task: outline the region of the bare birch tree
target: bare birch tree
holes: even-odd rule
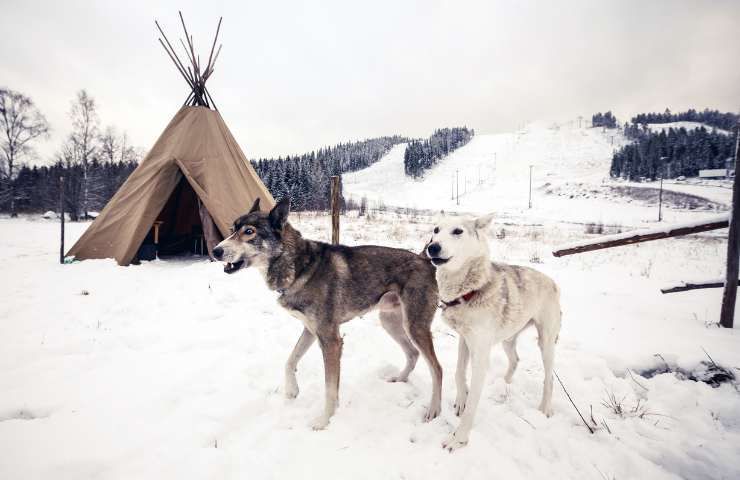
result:
[[[78,92],[69,114],[72,122],[73,130],[69,138],[73,147],[67,152],[73,154],[72,160],[76,164],[80,165],[82,170],[80,190],[80,209],[83,218],[87,218],[92,194],[90,178],[90,165],[97,153],[99,136],[99,121],[95,100],[83,89]]]
[[[10,212],[13,217],[17,216],[16,207],[17,194],[15,183],[15,179],[20,162],[26,157],[33,155],[32,142],[38,138],[48,136],[49,128],[48,122],[30,99],[21,93],[4,88],[0,88],[0,129],[2,129],[2,140],[0,140],[0,202],[10,201]]]

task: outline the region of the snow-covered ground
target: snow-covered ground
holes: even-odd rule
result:
[[[657,219],[657,207],[646,208],[646,203],[611,194],[608,188],[627,184],[610,179],[609,172],[613,152],[629,141],[617,129],[604,131],[600,128],[579,128],[575,121],[559,124],[534,123],[517,132],[496,134],[478,134],[466,145],[455,151],[419,179],[415,180],[404,175],[403,160],[405,145],[398,145],[377,163],[366,169],[342,176],[346,194],[358,200],[365,196],[372,205],[382,204],[392,206],[433,211],[487,212],[494,211],[517,221],[536,222],[552,221],[591,222],[638,227]],[[665,189],[700,196],[721,204],[729,204],[732,190],[688,184],[670,184],[666,182]],[[667,221],[689,221],[702,214],[712,215],[714,211],[700,213],[670,208],[664,210],[663,218]],[[532,209],[528,208],[530,181],[530,164],[532,168]],[[652,184],[629,184],[636,187],[657,187]]]
[[[459,422],[453,413],[456,337],[438,317],[433,325],[436,346],[444,371],[442,416],[428,424],[420,421],[431,386],[428,372],[421,362],[406,385],[384,382],[404,361],[400,350],[382,330],[375,312],[346,324],[339,411],[326,431],[314,432],[307,425],[322,407],[323,375],[319,350],[314,347],[299,365],[300,397],[290,402],[282,397],[283,365],[302,328],[298,321],[281,311],[256,272],[247,270],[228,276],[217,263],[195,260],[145,262],[141,266],[119,267],[110,259],[58,265],[58,224],[38,218],[0,219],[2,277],[0,290],[0,479],[286,478],[449,479],[467,478],[656,479],[740,479],[740,397],[736,384],[726,383],[716,388],[665,373],[646,378],[637,373],[668,364],[691,371],[707,359],[704,348],[717,363],[739,373],[740,355],[738,331],[708,326],[718,318],[721,289],[661,295],[658,288],[683,279],[721,277],[726,239],[723,231],[554,259],[549,253],[552,246],[585,238],[584,226],[550,220],[540,225],[510,224],[505,211],[493,229],[492,252],[496,260],[532,265],[551,275],[562,287],[564,320],[556,357],[556,371],[585,418],[597,421],[596,433],[590,434],[557,383],[554,396],[555,415],[548,420],[537,411],[543,373],[533,332],[519,342],[520,366],[510,387],[503,382],[504,355],[497,347],[469,447],[449,455],[440,444]],[[342,219],[342,239],[346,244],[376,243],[420,250],[433,224],[427,217],[372,213],[370,217]],[[479,136],[466,149],[483,157],[500,147],[499,169],[505,152],[516,152],[513,136]],[[329,217],[303,214],[291,220],[308,237],[329,238]],[[75,241],[87,225],[69,224],[67,242]],[[460,202],[481,211],[497,204],[475,205],[472,193]],[[624,406],[621,414],[603,404],[611,395]],[[557,137],[552,135],[552,162],[560,162]],[[411,181],[407,198],[426,193]],[[383,186],[389,198],[403,194],[390,185]],[[526,210],[526,192],[509,203],[524,203],[520,214]],[[416,206],[438,197],[431,191]],[[543,205],[536,213],[542,217],[551,207]],[[507,181],[488,179],[504,189]],[[527,159],[519,158],[526,177]],[[441,170],[439,184],[451,172]]]

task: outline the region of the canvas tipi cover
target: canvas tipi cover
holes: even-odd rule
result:
[[[260,198],[262,209],[269,210],[274,204],[274,200],[246,158],[218,112],[202,106],[185,106],[175,115],[148,154],[111,199],[101,213],[66,255],[81,259],[113,258],[121,265],[129,265],[152,226],[183,176],[207,210],[222,236],[227,236],[232,222],[248,210],[256,198]]]

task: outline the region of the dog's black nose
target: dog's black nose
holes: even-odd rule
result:
[[[441,250],[441,248],[440,244],[435,242],[435,243],[430,244],[427,249],[428,253],[430,257],[434,257],[438,256]]]
[[[221,258],[223,255],[223,248],[216,246],[213,250],[213,256],[217,259],[221,259]]]

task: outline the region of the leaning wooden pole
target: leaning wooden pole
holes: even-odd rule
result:
[[[64,257],[65,229],[65,211],[64,207],[65,193],[65,187],[64,176],[60,176],[60,196],[59,200],[60,220],[60,224],[61,228],[60,237],[61,240],[60,245],[60,264],[64,264]]]
[[[332,244],[339,244],[339,239],[340,223],[339,219],[340,211],[340,176],[331,176],[331,205],[332,227]]]
[[[735,169],[735,175],[733,183],[732,210],[729,227],[727,257],[726,278],[721,310],[720,317],[720,325],[727,328],[733,328],[735,307],[738,286],[736,281],[739,272],[740,236],[740,225],[738,215],[740,215],[740,180],[737,175],[740,171],[740,162],[738,156],[738,148],[740,148],[740,119],[736,136]]]
[[[701,289],[723,288],[725,284],[725,281],[714,281],[712,282],[697,283],[693,282],[685,282],[679,285],[674,286],[661,289],[661,293],[665,294],[670,293],[682,292],[687,291]],[[740,283],[740,280],[737,282]]]
[[[704,223],[700,224],[677,224],[670,228],[655,231],[649,230],[637,230],[633,232],[611,236],[606,236],[602,239],[576,244],[553,251],[553,255],[558,257],[625,245],[691,234],[704,232],[717,229],[725,228],[729,225],[729,220],[725,214],[712,220],[708,220]],[[737,278],[737,271],[734,277]]]

